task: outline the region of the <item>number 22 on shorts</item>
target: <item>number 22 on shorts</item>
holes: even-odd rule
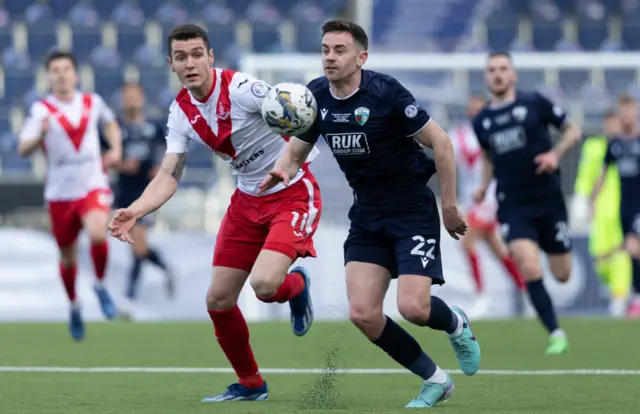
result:
[[[430,261],[435,259],[433,252],[436,246],[436,239],[426,239],[420,235],[416,235],[412,237],[412,241],[418,242],[416,246],[411,250],[410,254],[412,255],[419,256],[424,269]],[[426,243],[429,246],[428,250],[422,250]]]

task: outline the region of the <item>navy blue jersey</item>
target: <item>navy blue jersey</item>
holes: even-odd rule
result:
[[[423,207],[422,201],[434,196],[425,184],[435,172],[435,165],[413,138],[426,124],[430,118],[426,111],[418,106],[412,94],[393,77],[364,69],[359,89],[349,97],[342,99],[334,97],[330,91],[328,80],[324,77],[313,80],[308,85],[317,102],[319,111],[312,128],[297,138],[313,145],[321,135],[325,139],[353,191],[357,204],[361,207],[388,209],[419,209]]]
[[[500,106],[485,106],[473,120],[473,128],[481,146],[493,163],[495,178],[497,182],[497,195],[500,203],[519,203],[544,200],[549,196],[561,196],[560,174],[558,170],[552,173],[536,174],[537,165],[534,160],[536,156],[552,149],[552,144],[549,132],[549,125],[560,129],[566,120],[566,115],[564,111],[537,92],[531,93],[517,91],[515,100]]]
[[[609,141],[607,150],[604,161],[606,165],[616,164],[620,178],[621,202],[621,211],[630,214],[635,214],[640,213],[640,137],[628,139],[618,137]]]
[[[122,130],[122,138],[123,160],[134,159],[140,163],[140,168],[135,174],[119,173],[116,195],[117,204],[122,207],[128,205],[137,199],[151,180],[151,170],[160,163],[165,151],[164,127],[159,124],[151,122],[145,122],[138,124],[132,124],[120,121],[119,123]]]

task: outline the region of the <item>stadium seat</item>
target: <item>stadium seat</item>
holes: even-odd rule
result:
[[[5,101],[13,105],[22,105],[24,97],[27,91],[33,87],[34,81],[34,73],[32,70],[20,71],[10,70],[5,73]]]
[[[225,24],[221,24],[213,22],[208,22],[206,27],[214,53],[221,53],[236,42],[236,27],[233,23]]]
[[[145,30],[144,26],[133,27],[127,26],[119,26],[117,34],[117,49],[119,53],[124,59],[131,59],[139,46],[145,43]]]
[[[110,102],[114,93],[116,93],[124,83],[124,78],[122,70],[119,68],[108,68],[94,67],[94,79],[95,91],[100,95],[101,95],[106,102]]]
[[[587,51],[594,51],[599,49],[602,44],[609,36],[609,31],[608,27],[610,17],[607,10],[602,3],[597,0],[588,0],[577,3],[576,18],[578,29],[578,42],[583,49]]]
[[[579,96],[581,92],[583,87],[588,83],[590,75],[588,71],[584,70],[563,70],[559,72],[559,84],[561,85],[564,95],[568,97],[575,97]]]
[[[57,48],[57,22],[52,20],[45,20],[35,23],[29,27],[28,34],[28,51],[30,55],[39,57],[45,55],[50,51]]]
[[[57,19],[61,19],[67,16],[67,15],[75,4],[77,3],[77,0],[50,0],[50,5],[53,15]]]
[[[23,17],[24,13],[26,9],[30,4],[30,2],[23,0],[4,0],[4,4],[6,9],[13,18],[19,17]]]
[[[609,69],[605,71],[605,83],[608,91],[610,91],[613,95],[617,95],[628,90],[633,83],[638,79],[638,75],[637,71],[633,70],[617,69]]]
[[[267,52],[269,48],[273,47],[276,44],[280,43],[281,39],[280,26],[279,24],[260,24],[254,23],[252,26],[252,48],[254,52],[259,53]]]
[[[90,27],[84,26],[72,26],[72,49],[75,55],[80,62],[83,62],[89,59],[92,51],[101,44],[102,40],[101,27],[97,26]]]
[[[304,53],[311,53],[320,51],[321,37],[321,24],[310,24],[306,22],[296,22],[295,27],[295,43],[297,51]]]
[[[530,10],[531,8],[532,36],[534,48],[539,51],[552,51],[559,40],[563,39],[563,29],[564,19],[561,10],[551,2],[547,0],[541,0],[539,3],[535,2],[531,3]]]

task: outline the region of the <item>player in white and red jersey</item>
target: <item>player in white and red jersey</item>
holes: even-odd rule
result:
[[[520,289],[524,289],[524,280],[515,262],[509,255],[499,237],[496,218],[497,206],[495,191],[495,183],[491,184],[484,199],[481,203],[474,203],[474,192],[481,187],[483,170],[482,154],[481,149],[470,122],[466,122],[452,129],[449,134],[453,143],[459,179],[458,197],[463,211],[466,215],[469,228],[462,240],[463,248],[468,258],[477,293],[481,295],[475,309],[469,312],[479,314],[484,312],[489,303],[484,295],[484,284],[476,248],[478,242],[485,242],[493,253],[503,264],[505,268]],[[471,120],[484,105],[485,101],[482,96],[471,96],[468,101],[467,108],[467,116]]]
[[[123,241],[132,242],[128,233],[137,219],[156,210],[170,199],[175,192],[186,161],[188,144],[191,140],[199,142],[228,162],[239,183],[219,231],[213,257],[213,278],[206,297],[207,308],[215,329],[215,336],[239,378],[238,383],[233,384],[221,395],[205,398],[204,402],[254,400],[265,400],[268,394],[267,386],[260,373],[249,342],[249,330],[236,301],[248,277],[257,297],[264,302],[290,303],[292,328],[295,335],[302,336],[308,331],[313,319],[307,271],[300,267],[287,271],[298,257],[316,256],[312,238],[320,219],[321,201],[318,183],[305,165],[288,186],[280,185],[264,195],[258,195],[258,187],[263,177],[270,171],[286,144],[286,138],[272,132],[261,117],[261,103],[271,87],[247,74],[212,67],[214,60],[207,33],[197,25],[185,25],[174,28],[167,40],[169,65],[184,86],[171,106],[168,122],[167,151],[159,171],[140,198],[126,208],[117,211],[110,225],[111,234]],[[309,163],[315,154],[306,159]]]
[[[112,300],[103,283],[108,257],[108,246],[106,238],[110,207],[111,192],[105,168],[121,160],[121,133],[113,113],[97,94],[79,92],[76,88],[78,81],[76,60],[72,54],[64,52],[53,52],[45,62],[51,94],[33,103],[20,135],[19,152],[24,158],[39,149],[43,149],[47,162],[47,171],[44,197],[48,205],[53,234],[60,250],[60,272],[71,306],[70,331],[73,338],[78,341],[84,337],[84,326],[76,297],[75,284],[77,269],[77,248],[76,241],[80,231],[86,228],[91,244],[91,253],[97,280],[94,288],[106,318],[111,319],[116,316],[116,310]],[[99,126],[103,127],[103,132],[111,148],[103,157],[101,153],[99,134]]]

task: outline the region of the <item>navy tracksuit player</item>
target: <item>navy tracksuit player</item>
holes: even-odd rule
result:
[[[528,93],[514,89],[517,78],[509,53],[496,53],[489,56],[486,72],[486,81],[491,93],[491,101],[477,114],[473,122],[474,131],[484,152],[485,168],[482,187],[476,194],[476,201],[481,201],[493,176],[497,181],[498,219],[502,233],[510,251],[517,261],[527,281],[527,289],[533,305],[550,335],[550,343],[546,352],[551,355],[568,351],[568,341],[565,333],[559,328],[553,305],[542,281],[543,275],[539,249],[546,253],[552,273],[558,281],[565,282],[569,279],[571,268],[571,241],[567,226],[567,214],[561,189],[558,162],[579,140],[581,132],[567,121],[566,114],[558,107],[538,93]],[[553,148],[549,135],[549,126],[553,126],[563,131],[562,140]]]
[[[457,209],[456,200],[455,167],[452,144],[444,132],[415,101],[411,93],[392,77],[361,69],[367,58],[368,39],[363,29],[354,23],[343,21],[330,21],[324,25],[322,51],[325,76],[312,81],[308,86],[317,100],[319,112],[311,130],[291,140],[270,174],[261,185],[263,191],[282,181],[287,182],[302,164],[320,135],[326,140],[354,192],[354,202],[349,214],[351,225],[344,248],[350,319],[368,338],[396,361],[425,381],[419,396],[409,403],[407,407],[431,407],[448,397],[454,389],[452,379],[426,355],[413,337],[383,313],[383,301],[391,279],[398,278],[398,308],[403,317],[414,324],[447,332],[463,371],[471,376],[479,369],[480,349],[463,312],[458,308],[451,308],[436,296],[431,296],[431,284],[443,285],[440,243],[440,221],[435,196],[426,184],[437,169],[442,187],[442,208],[445,227],[454,239],[466,232],[466,226]],[[434,149],[435,162],[427,157],[415,140]]]
[[[116,205],[120,208],[127,207],[140,196],[153,177],[165,151],[164,128],[160,125],[145,120],[144,109],[145,99],[143,90],[137,84],[126,84],[122,89],[122,101],[123,115],[119,122],[123,132],[123,161],[117,166],[118,176],[118,182],[115,194]],[[174,284],[172,272],[157,251],[149,247],[147,239],[147,230],[153,223],[153,216],[147,216],[137,222],[131,232],[134,242],[132,246],[134,255],[126,295],[130,299],[136,299],[142,264],[147,260],[164,271],[166,278],[165,286],[168,296],[173,296]]]
[[[640,130],[638,126],[638,109],[636,101],[632,97],[624,95],[618,99],[618,114],[623,134],[612,138],[609,142],[601,175],[592,195],[592,205],[594,204],[604,183],[608,167],[612,164],[616,164],[620,180],[620,220],[624,237],[624,244],[619,250],[626,250],[633,259],[632,263],[633,285],[636,294],[629,304],[628,317],[640,317],[640,165]]]

